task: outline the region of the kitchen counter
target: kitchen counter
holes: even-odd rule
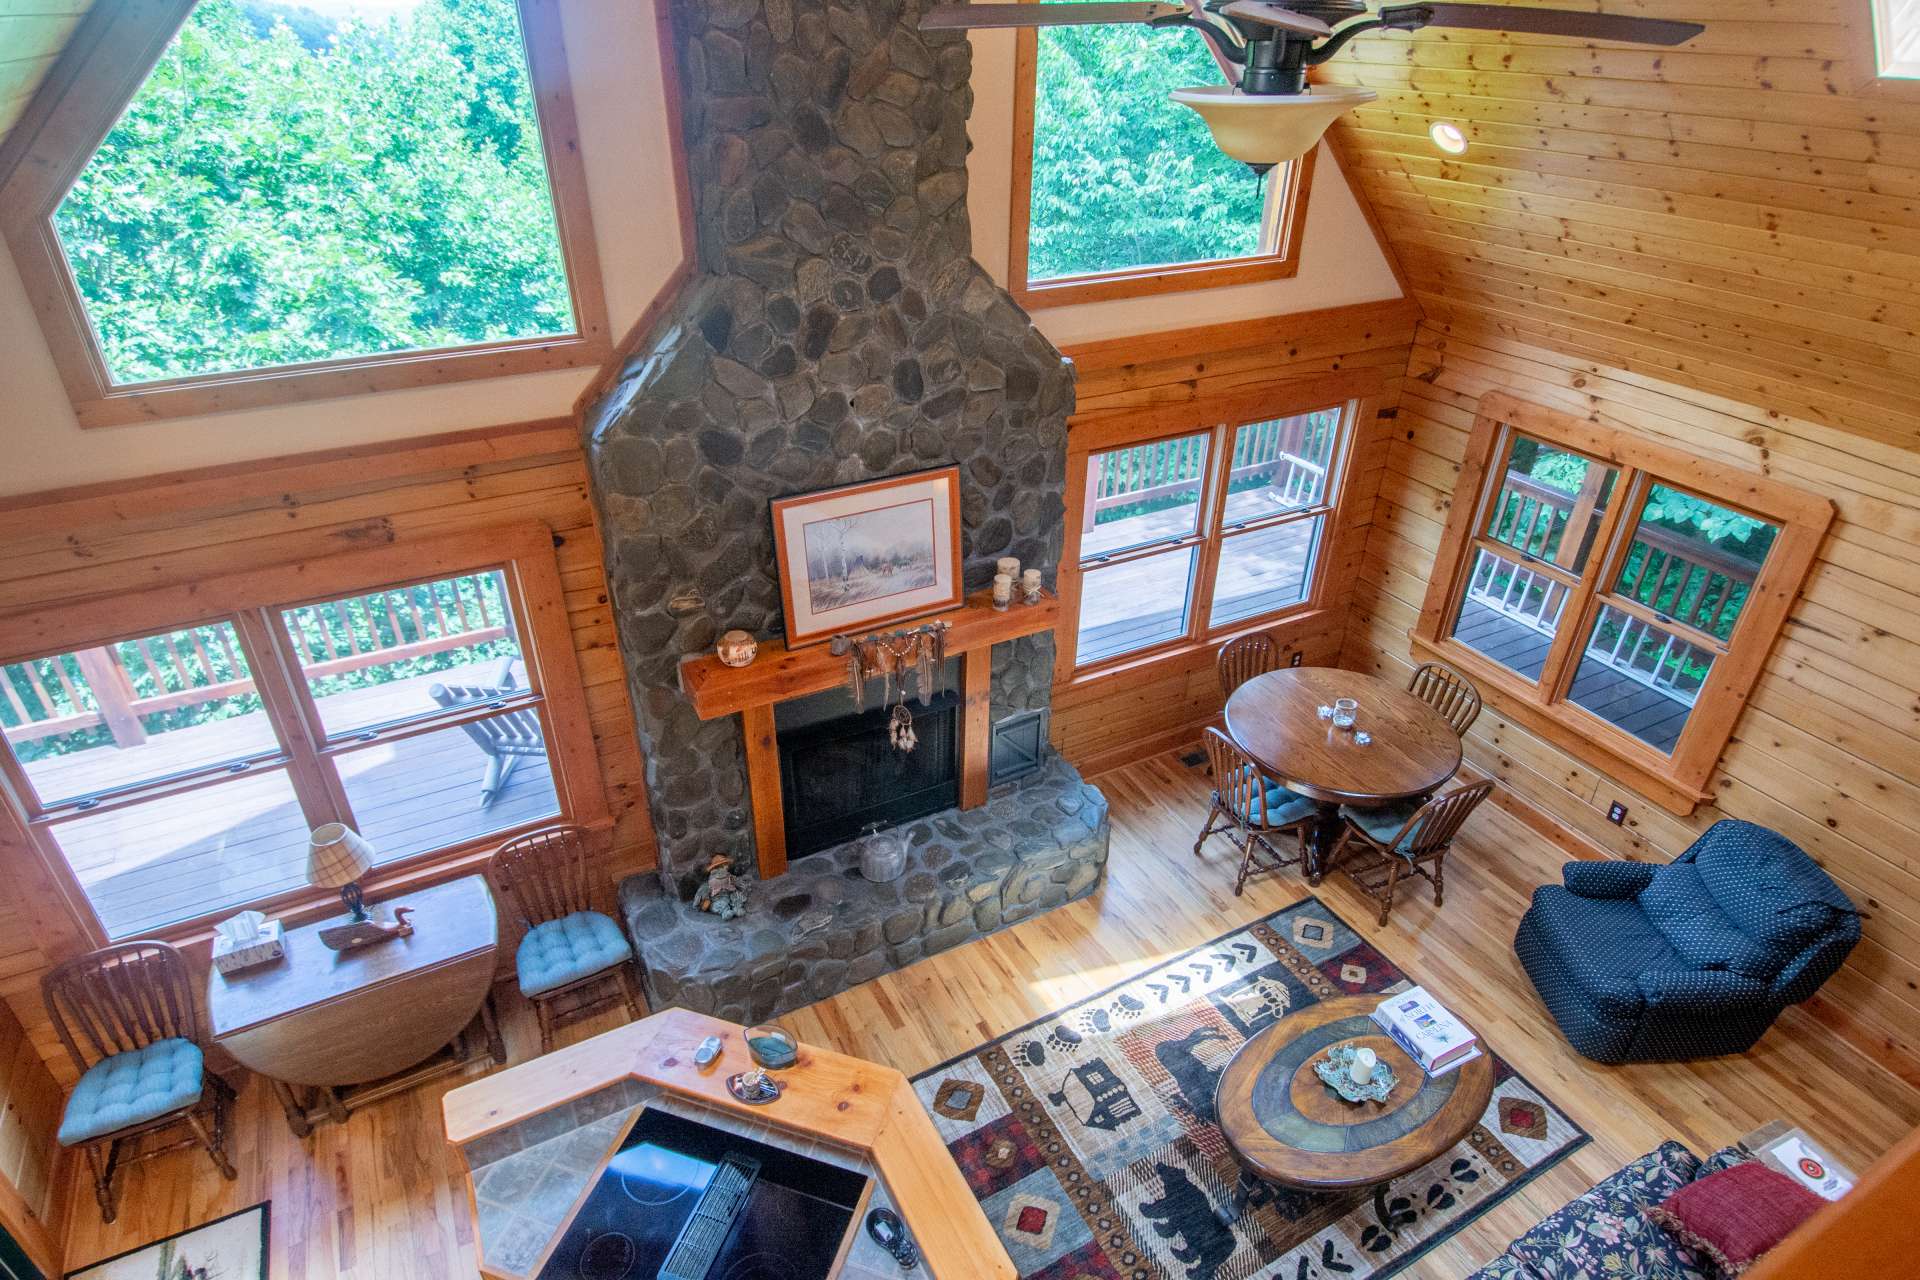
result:
[[[875,1179],[872,1203],[897,1209],[922,1252],[922,1272],[942,1280],[1014,1280],[1017,1272],[904,1075],[890,1068],[802,1044],[796,1066],[775,1073],[786,1093],[766,1107],[741,1104],[726,1091],[726,1078],[752,1066],[741,1026],[674,1008],[455,1089],[443,1099],[444,1130],[468,1162],[481,1270],[497,1280],[531,1280],[640,1110],[654,1105],[867,1173]],[[877,1280],[905,1275],[860,1230],[853,1249],[835,1273],[843,1280]],[[693,1066],[693,1052],[708,1034],[722,1037],[722,1056],[705,1070]]]

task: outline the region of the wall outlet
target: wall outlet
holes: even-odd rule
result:
[[[1297,651],[1291,654],[1289,662],[1289,667],[1298,667],[1302,664],[1303,654]]]
[[[1626,806],[1616,800],[1610,805],[1607,815],[1608,821],[1616,825],[1623,825],[1627,814]]]

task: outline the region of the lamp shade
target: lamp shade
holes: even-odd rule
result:
[[[310,836],[307,875],[308,882],[315,887],[338,888],[357,881],[374,866],[374,851],[367,841],[355,831],[341,823],[328,823],[313,829]]]
[[[1205,86],[1173,90],[1171,99],[1196,111],[1205,120],[1219,149],[1229,157],[1260,169],[1297,159],[1316,145],[1333,121],[1347,111],[1378,98],[1373,90],[1339,85],[1313,85],[1307,93],[1278,95],[1246,94],[1228,86]]]

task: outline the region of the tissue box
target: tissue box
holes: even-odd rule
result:
[[[277,961],[284,956],[283,926],[278,920],[270,920],[263,923],[252,937],[237,943],[226,934],[216,931],[213,942],[212,958],[215,969],[222,974],[230,974]]]

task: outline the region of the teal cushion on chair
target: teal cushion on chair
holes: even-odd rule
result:
[[[618,925],[608,915],[584,910],[531,928],[522,940],[516,954],[518,982],[523,995],[536,996],[605,970],[631,958],[631,950]]]
[[[1286,826],[1312,816],[1318,808],[1313,801],[1298,795],[1280,784],[1268,782],[1264,797],[1267,825],[1271,827]],[[1252,822],[1249,815],[1235,809],[1242,821]],[[1253,766],[1246,766],[1242,772],[1253,772]]]
[[[1340,814],[1383,847],[1390,844],[1405,824],[1421,806],[1421,801],[1413,800],[1382,807],[1363,809],[1342,805]],[[1405,856],[1410,856],[1412,837],[1417,830],[1398,842],[1392,851]]]
[[[136,1050],[110,1056],[91,1066],[78,1082],[66,1106],[56,1138],[62,1146],[74,1146],[196,1104],[202,1093],[204,1081],[202,1050],[186,1039],[168,1038]]]

